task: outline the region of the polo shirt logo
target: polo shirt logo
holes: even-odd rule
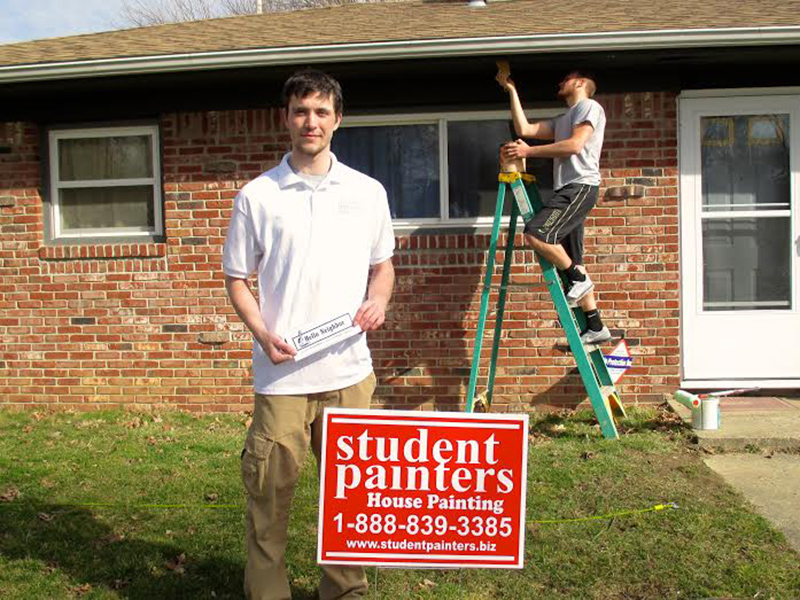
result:
[[[344,215],[348,215],[357,214],[362,212],[363,208],[362,204],[356,199],[340,199],[338,209],[339,214]]]

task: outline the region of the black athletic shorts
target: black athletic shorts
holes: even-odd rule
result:
[[[543,208],[525,225],[525,232],[549,244],[561,244],[575,264],[583,264],[583,252],[584,222],[589,212],[596,204],[599,193],[599,186],[575,183],[564,186],[555,192],[554,196],[543,203]]]

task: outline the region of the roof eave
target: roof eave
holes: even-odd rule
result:
[[[800,26],[774,27],[604,32],[596,33],[556,34],[375,42],[270,48],[116,58],[0,66],[0,84],[52,80],[155,73],[350,61],[389,60],[491,55],[636,50],[793,44],[800,43]]]

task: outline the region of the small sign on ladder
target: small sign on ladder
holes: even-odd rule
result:
[[[619,342],[609,355],[605,355],[604,358],[612,383],[616,384],[625,372],[632,366],[633,360],[631,356],[627,345],[624,339]]]

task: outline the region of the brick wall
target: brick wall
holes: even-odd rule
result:
[[[220,264],[221,248],[234,195],[241,185],[278,161],[289,143],[273,110],[164,114],[161,121],[167,243],[58,247],[43,246],[39,132],[33,124],[0,124],[0,145],[9,148],[0,158],[0,403],[31,407],[58,405],[84,409],[107,405],[169,406],[204,411],[242,410],[251,404],[250,338],[227,303]],[[640,198],[602,199],[589,218],[586,243],[587,265],[596,280],[599,306],[612,331],[624,331],[636,364],[621,382],[623,401],[660,401],[662,393],[676,389],[679,376],[677,147],[675,97],[661,92],[600,97],[607,109],[608,125],[603,165],[605,187],[641,185],[646,191]],[[379,402],[401,408],[459,409],[464,400],[474,340],[489,235],[416,235],[399,237],[396,259],[397,285],[387,324],[370,339],[380,383]],[[583,389],[531,252],[521,247],[515,254],[495,394],[497,410],[526,410],[539,406],[572,406],[584,399]],[[489,344],[485,344],[484,374],[488,366]]]

